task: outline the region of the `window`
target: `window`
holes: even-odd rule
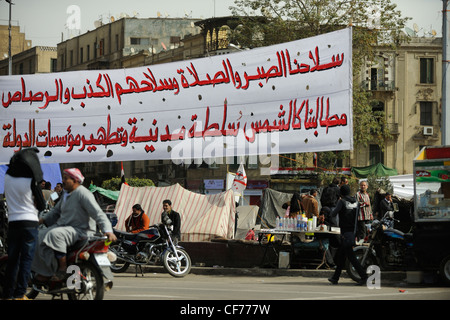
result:
[[[90,59],[90,45],[87,45],[86,53],[87,55],[87,61],[91,60]]]
[[[131,37],[130,40],[130,44],[133,45],[150,45],[150,39],[148,38],[141,38]]]
[[[51,62],[50,64],[51,68],[50,71],[53,72],[57,72],[57,59],[53,58],[51,58]]]
[[[370,145],[369,156],[369,164],[372,165],[385,162],[384,161],[384,154],[381,149],[378,145]]]
[[[432,117],[432,102],[420,102],[420,125],[431,125],[433,124]]]
[[[101,39],[99,45],[99,56],[103,56],[105,54],[104,49],[104,43],[105,43],[104,39]]]
[[[380,90],[380,86],[381,88],[384,84],[384,70],[380,68],[371,68],[370,72],[371,74],[370,86],[370,90]]]
[[[83,58],[84,55],[83,48],[80,48],[80,63],[83,63],[84,57]]]
[[[423,84],[430,84],[434,83],[434,59],[432,58],[420,58],[420,83]]]

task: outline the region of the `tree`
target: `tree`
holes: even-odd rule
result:
[[[127,182],[129,186],[134,187],[155,186],[154,182],[150,179],[146,179],[142,178],[133,177],[131,178],[127,178]],[[119,191],[122,183],[122,181],[121,177],[115,177],[108,180],[103,181],[101,187],[108,190]]]
[[[232,34],[232,40],[237,42],[244,47],[253,47],[266,46],[318,35],[341,29],[353,25],[353,124],[354,144],[366,146],[372,141],[376,142],[383,150],[386,139],[392,138],[389,132],[384,111],[373,111],[374,100],[370,92],[362,88],[359,81],[363,66],[371,61],[376,61],[376,51],[373,47],[382,45],[394,49],[400,42],[404,36],[401,30],[409,18],[402,17],[400,11],[396,10],[396,5],[389,0],[235,0],[235,6],[230,8],[235,16],[240,16],[240,24]]]

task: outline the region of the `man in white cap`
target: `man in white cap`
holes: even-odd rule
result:
[[[49,228],[39,231],[39,240],[34,259],[32,269],[37,275],[35,279],[38,281],[58,281],[63,280],[68,276],[66,258],[67,248],[75,243],[81,238],[86,236],[90,233],[95,233],[97,224],[110,241],[116,240],[111,224],[105,213],[101,209],[97,203],[92,193],[82,185],[84,178],[79,169],[75,168],[72,168],[63,170],[63,187],[65,191],[61,199],[52,210],[39,220],[39,224],[44,224]]]

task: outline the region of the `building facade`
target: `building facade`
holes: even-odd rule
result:
[[[56,72],[57,56],[56,47],[40,46],[36,46],[22,52],[18,53],[13,56],[12,63],[12,74],[14,75],[43,73]],[[8,66],[9,62],[8,59],[0,60],[0,75],[8,75]]]
[[[14,55],[32,48],[32,41],[26,39],[25,33],[20,32],[20,26],[11,26],[11,53],[13,57]],[[9,47],[9,25],[0,25],[0,60],[8,59]]]
[[[357,146],[351,154],[349,166],[365,166],[381,162],[388,167],[396,169],[399,174],[411,174],[413,169],[413,160],[423,146],[433,146],[441,144],[442,53],[442,38],[412,37],[409,42],[404,42],[394,51],[388,49],[378,48],[378,61],[367,62],[365,70],[361,76],[361,85],[367,90],[371,91],[374,97],[378,102],[373,108],[385,112],[389,131],[391,138],[385,141],[385,150],[380,149],[374,140],[368,147]],[[358,125],[357,121],[354,125]]]
[[[200,29],[193,24],[199,19],[153,18],[144,19],[134,18],[124,18],[102,25],[86,33],[67,40],[58,44],[58,71],[69,71],[103,69],[114,69],[151,63],[154,55],[164,51],[170,51],[180,46],[181,39],[189,35],[199,34]],[[141,56],[142,60],[138,61]]]

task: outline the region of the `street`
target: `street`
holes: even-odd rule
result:
[[[226,300],[230,301],[251,300],[255,301],[280,300],[286,301],[293,300],[398,300],[450,300],[450,288],[436,285],[410,285],[401,282],[382,284],[380,289],[369,289],[365,286],[356,286],[354,282],[347,278],[341,278],[339,285],[330,285],[325,277],[277,276],[273,277],[255,276],[244,276],[204,275],[190,274],[183,278],[175,278],[166,273],[145,273],[144,277],[131,273],[115,274],[113,289],[105,293],[105,300],[188,300],[192,301],[213,300]],[[49,300],[49,296],[38,295],[37,300]]]

